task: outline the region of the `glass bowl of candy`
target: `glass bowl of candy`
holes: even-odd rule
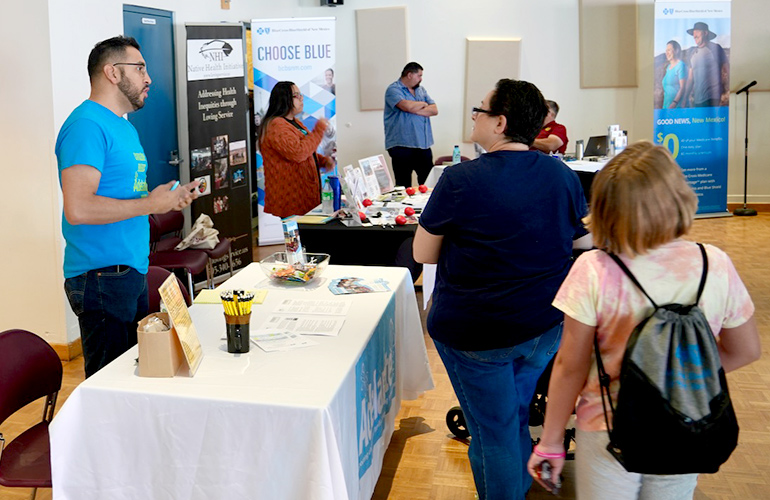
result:
[[[304,285],[310,283],[319,277],[328,265],[330,258],[329,254],[304,253],[304,262],[289,262],[286,252],[277,252],[260,261],[261,268],[264,273],[271,281],[284,284],[295,285]]]

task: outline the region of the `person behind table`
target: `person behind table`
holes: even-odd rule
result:
[[[536,149],[549,154],[555,152],[557,152],[563,155],[566,150],[568,142],[566,127],[556,122],[555,119],[559,111],[559,106],[555,101],[547,100],[548,109],[548,113],[544,121],[544,125],[532,145],[532,149]]]
[[[73,311],[78,318],[83,349],[85,374],[89,377],[137,343],[137,324],[148,312],[148,297],[146,275],[148,269],[149,239],[148,215],[183,209],[197,196],[198,180],[171,191],[174,181],[158,186],[149,193],[146,178],[148,163],[136,130],[123,116],[144,107],[151,80],[139,45],[134,38],[119,36],[98,42],[90,53],[87,64],[91,88],[90,96],[71,113],[60,130],[55,147],[63,199],[62,233],[66,242],[63,267],[65,280],[64,288]]]
[[[670,40],[667,44],[665,53],[668,64],[662,82],[664,96],[662,109],[676,108],[683,105],[682,99],[686,89],[687,76],[688,72],[683,61],[681,59],[681,47],[679,43],[674,40]]]
[[[270,95],[268,107],[258,134],[260,150],[264,161],[265,187],[265,212],[283,218],[288,216],[305,214],[320,204],[320,169],[326,170],[334,167],[333,160],[316,152],[329,123],[326,119],[322,118],[317,121],[311,133],[297,117],[303,112],[303,95],[293,82],[284,81],[276,83]]]
[[[550,304],[569,268],[574,239],[587,243],[591,240],[581,221],[588,211],[579,179],[562,161],[529,149],[541,128],[549,109],[536,85],[503,78],[472,113],[474,124],[471,138],[488,152],[475,159],[444,170],[421,216],[414,241],[414,260],[424,263],[438,263],[433,303],[426,325],[444,364],[464,413],[470,435],[469,458],[480,499],[523,499],[531,484],[525,465],[532,449],[528,425],[529,406],[539,377],[559,346],[563,315]]]
[[[621,361],[632,330],[653,311],[651,304],[606,252],[611,252],[619,256],[654,300],[660,304],[677,303],[690,305],[696,295],[703,269],[701,253],[697,245],[682,238],[690,229],[697,206],[697,197],[667,149],[647,142],[633,144],[598,172],[593,184],[589,228],[598,249],[585,253],[578,258],[555,298],[554,305],[565,313],[564,337],[555,361],[548,392],[548,401],[542,437],[528,463],[531,474],[545,459],[538,455],[564,456],[564,429],[577,400],[576,485],[577,498],[595,499],[691,499],[698,475],[644,475],[628,473],[606,449],[608,441],[595,360],[592,355],[594,335],[598,335],[599,347],[605,368],[612,381],[613,399],[617,396]],[[760,348],[752,301],[728,256],[715,246],[705,245],[708,258],[708,278],[699,304],[716,336],[723,368],[727,373],[760,358]],[[557,477],[564,465],[564,458],[547,458],[553,467],[552,474]]]
[[[437,105],[424,88],[420,86],[423,74],[423,67],[415,62],[409,62],[402,71],[401,77],[387,88],[385,95],[384,120],[385,138],[385,146],[391,158],[396,184],[403,186],[412,186],[412,170],[416,172],[419,184],[424,184],[433,166],[432,150],[433,138],[430,117],[438,114]]]
[[[717,35],[709,30],[708,24],[701,22],[696,22],[693,28],[687,31],[693,38],[696,45],[691,52],[689,62],[690,67],[688,75],[688,92],[692,92],[692,107],[707,107],[726,106],[729,102],[729,64],[724,49],[718,44],[711,42]]]

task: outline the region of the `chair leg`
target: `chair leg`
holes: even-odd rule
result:
[[[232,250],[231,247],[228,251],[229,263],[229,277],[231,278],[233,275],[233,267],[232,254]]]
[[[214,280],[214,271],[212,259],[209,257],[207,261],[206,268],[206,280],[208,289],[212,289],[214,288],[213,284]]]
[[[192,273],[190,269],[185,268],[185,271],[187,275],[188,281],[188,288],[189,294],[191,298],[195,296],[194,293],[194,289],[193,278]]]

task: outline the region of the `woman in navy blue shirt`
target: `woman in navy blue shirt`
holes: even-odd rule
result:
[[[529,404],[539,376],[556,351],[560,341],[563,315],[550,304],[569,269],[574,239],[591,244],[581,220],[588,211],[578,176],[559,160],[530,149],[549,109],[538,88],[529,82],[502,79],[473,112],[474,127],[471,139],[488,151],[477,159],[446,168],[421,216],[414,244],[415,261],[438,264],[436,286],[427,326],[450,377],[472,438],[468,453],[480,499],[523,499],[532,482],[525,465],[531,451],[528,423]]]

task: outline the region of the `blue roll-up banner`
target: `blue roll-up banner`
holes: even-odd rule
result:
[[[335,70],[335,18],[298,18],[294,19],[254,19],[251,24],[252,54],[254,81],[254,103],[255,121],[259,123],[267,110],[271,91],[278,81],[293,81],[304,95],[304,110],[299,118],[311,131],[319,118],[326,118],[331,124],[317,151],[324,155],[336,158],[336,95]],[[259,245],[269,245],[283,242],[283,231],[279,217],[264,213],[264,193],[266,188],[264,178],[264,168],[262,154],[258,150],[256,155],[257,167]]]
[[[697,0],[693,1],[655,1],[654,71],[654,142],[665,145],[672,153],[698,197],[698,214],[723,214],[727,212],[727,180],[729,125],[729,71],[731,26],[730,1]]]

